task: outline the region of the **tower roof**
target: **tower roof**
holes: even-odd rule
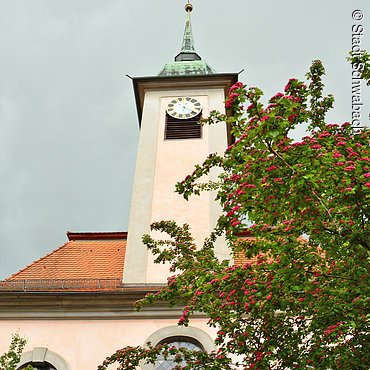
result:
[[[176,55],[173,62],[166,63],[165,65],[159,74],[159,76],[177,76],[200,75],[211,74],[215,73],[213,69],[204,61],[201,58],[195,51],[194,44],[194,40],[192,30],[190,13],[194,7],[188,2],[185,6],[185,8],[187,15],[181,49],[180,53]]]

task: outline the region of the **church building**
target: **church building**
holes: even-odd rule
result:
[[[128,232],[68,232],[65,244],[0,283],[0,353],[7,351],[12,335],[17,332],[28,340],[18,368],[23,369],[29,364],[40,370],[85,370],[94,369],[118,349],[128,346],[144,346],[149,340],[152,344],[169,343],[209,351],[214,349],[214,329],[208,327],[206,318],[200,313],[194,315],[188,328],[177,326],[177,321],[181,315],[181,307],[171,308],[159,303],[145,307],[139,312],[133,311],[133,303],[148,293],[157,291],[167,282],[168,266],[155,264],[153,256],[142,243],[142,235],[150,233],[150,223],[163,220],[175,220],[178,224],[189,223],[196,243],[201,244],[215,225],[221,210],[214,200],[214,194],[208,192],[187,201],[174,192],[175,184],[193,171],[195,164],[200,163],[211,153],[223,153],[230,140],[226,125],[200,126],[198,121],[212,110],[224,111],[224,101],[229,89],[238,79],[238,73],[216,73],[195,51],[190,17],[193,6],[188,2],[185,7],[187,17],[181,50],[172,62],[167,63],[157,76],[132,78],[140,129],[140,133],[128,228]],[[158,358],[156,365],[141,365],[143,370],[172,369],[171,361]],[[230,258],[225,244],[221,239],[216,244],[216,252],[220,259]]]

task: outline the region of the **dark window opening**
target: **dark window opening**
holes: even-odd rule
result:
[[[31,362],[27,364],[22,366],[20,370],[27,369],[27,368],[30,364],[32,366],[34,370],[56,370],[56,368],[52,365],[46,362],[40,365],[38,365],[34,363]]]

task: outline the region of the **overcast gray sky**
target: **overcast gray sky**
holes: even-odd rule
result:
[[[0,0],[0,249],[0,281],[66,242],[66,231],[126,231],[138,136],[138,124],[131,81],[124,75],[139,76],[157,75],[164,64],[179,52],[185,20],[184,0]],[[352,25],[363,24],[362,46],[370,50],[370,3],[366,0],[255,1],[243,0],[193,0],[192,21],[196,50],[217,72],[237,72],[245,68],[239,79],[250,85],[259,86],[269,96],[281,90],[290,77],[303,78],[313,59],[322,59],[326,68],[326,93],[334,93],[336,100],[335,109],[329,116],[330,122],[343,122],[351,119],[351,66],[344,60],[351,47]],[[370,99],[369,88],[362,86],[364,105],[362,110],[364,123],[369,123]],[[362,10],[364,17],[360,22],[352,19],[353,10]]]

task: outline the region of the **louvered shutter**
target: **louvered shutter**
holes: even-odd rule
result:
[[[179,119],[169,116],[171,115],[166,114],[165,139],[166,140],[192,139],[197,139],[202,138],[202,126],[198,123],[201,118],[201,113],[193,118],[185,119]]]

